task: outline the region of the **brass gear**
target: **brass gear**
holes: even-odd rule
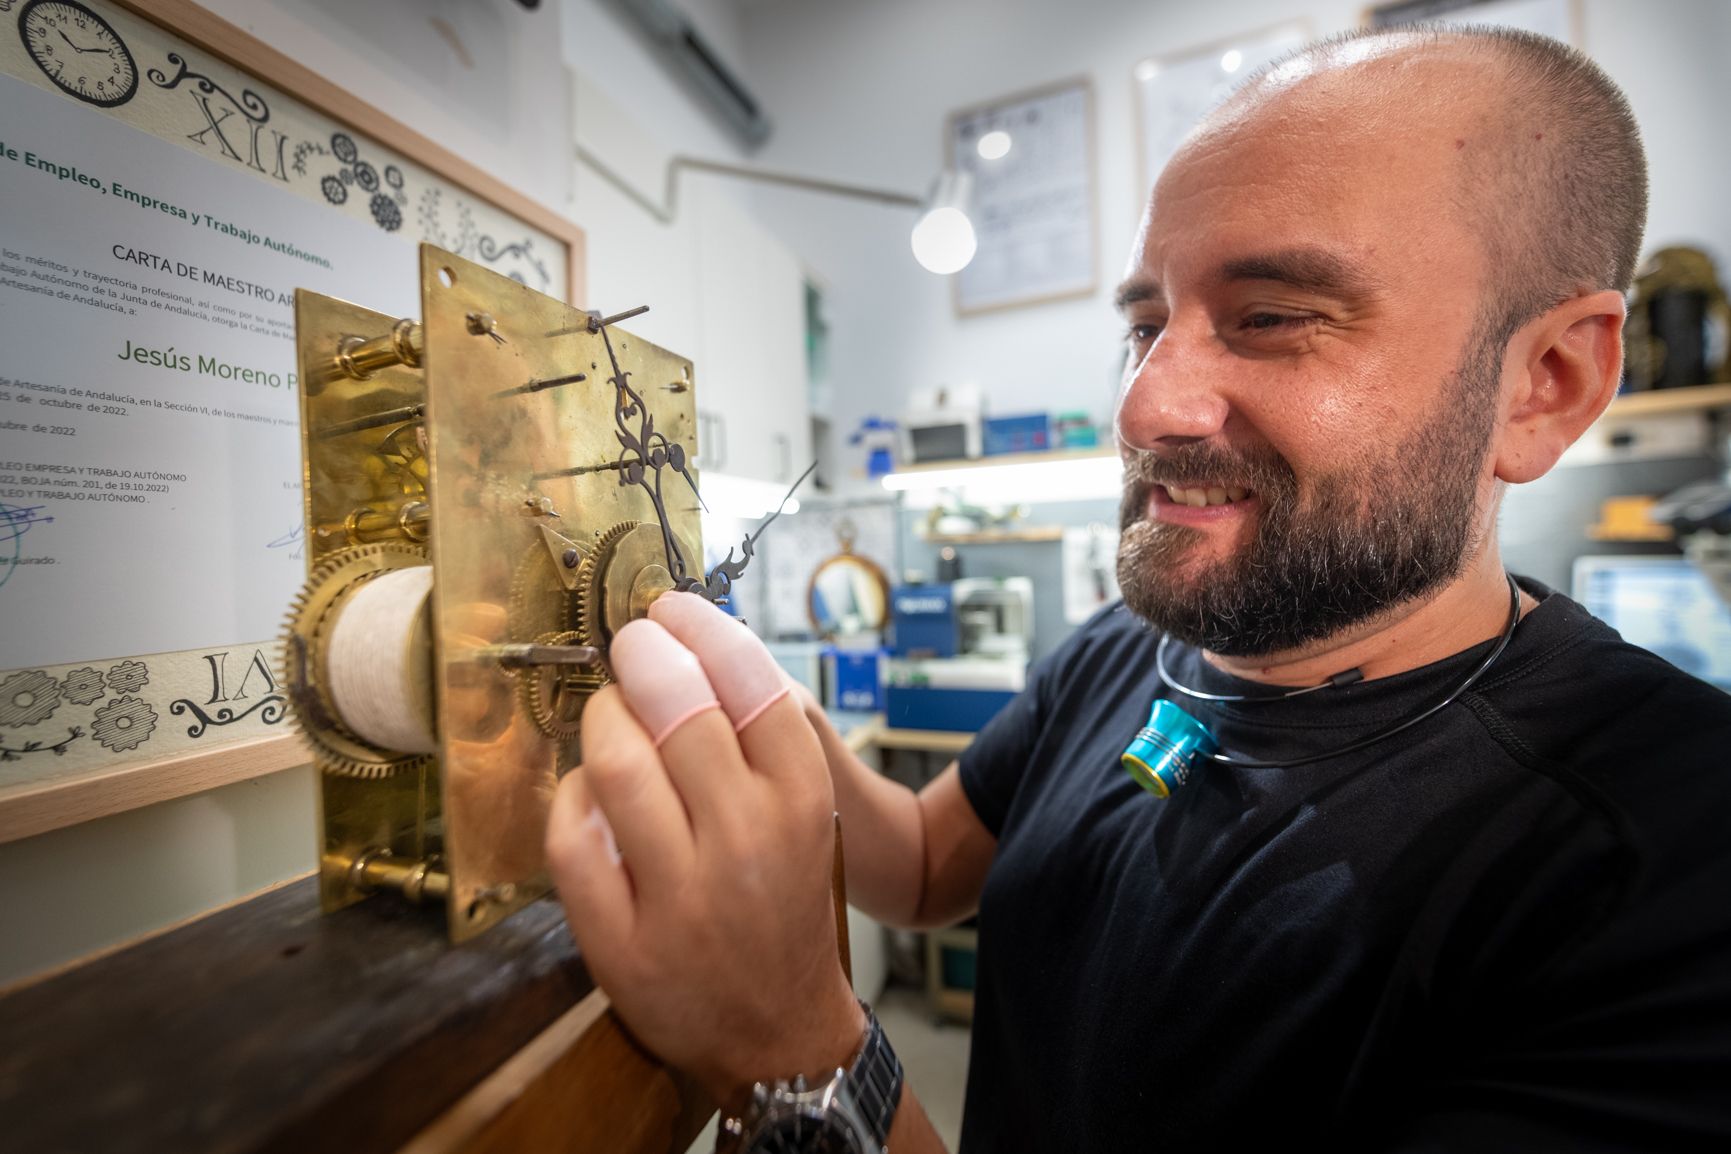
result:
[[[514,569],[509,597],[507,634],[511,642],[531,642],[545,634],[570,631],[574,626],[576,615],[573,594],[565,587],[557,568],[558,563],[544,543],[538,538]]]
[[[620,541],[647,523],[627,519],[597,533],[592,547],[579,566],[575,600],[575,631],[579,639],[576,643],[605,649],[612,636],[607,621],[604,583],[613,552]]]
[[[376,748],[353,734],[343,725],[320,668],[323,644],[337,608],[358,585],[388,572],[430,563],[424,547],[396,541],[350,547],[332,552],[315,565],[290,608],[284,627],[280,683],[289,701],[295,724],[313,750],[315,762],[327,773],[358,778],[382,778],[406,769],[417,769],[431,762],[431,755],[396,753]]]
[[[517,679],[519,700],[538,730],[548,737],[563,741],[578,735],[583,706],[589,696],[610,679],[601,669],[552,666],[532,666],[521,671]],[[560,646],[581,644],[575,631],[542,634],[534,640],[534,644]]]

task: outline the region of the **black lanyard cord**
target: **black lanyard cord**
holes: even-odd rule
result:
[[[1512,575],[1508,575],[1510,610],[1505,628],[1493,649],[1464,680],[1446,696],[1418,714],[1356,742],[1323,753],[1282,760],[1263,760],[1232,757],[1221,753],[1207,754],[1209,761],[1230,767],[1256,769],[1292,767],[1327,760],[1360,750],[1396,735],[1427,719],[1454,702],[1480,679],[1507,649],[1520,618],[1520,591]],[[1361,679],[1357,669],[1338,674],[1321,684],[1266,697],[1213,695],[1194,690],[1176,681],[1166,670],[1164,658],[1167,638],[1163,636],[1157,648],[1156,665],[1159,677],[1169,690],[1194,698],[1217,702],[1247,702],[1283,700],[1324,689],[1352,683]]]

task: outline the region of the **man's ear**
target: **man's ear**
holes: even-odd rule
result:
[[[1530,322],[1517,332],[1507,347],[1504,369],[1505,422],[1495,452],[1495,474],[1499,480],[1519,484],[1542,477],[1605,409],[1617,391],[1623,371],[1622,333],[1626,307],[1622,293],[1605,290],[1566,300]]]

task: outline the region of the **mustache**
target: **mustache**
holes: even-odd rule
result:
[[[1158,452],[1130,449],[1124,456],[1124,496],[1127,508],[1132,503],[1140,510],[1154,486],[1165,485],[1183,488],[1226,485],[1247,488],[1266,499],[1277,499],[1296,491],[1296,474],[1281,455],[1271,448],[1233,450],[1214,444],[1200,442]]]

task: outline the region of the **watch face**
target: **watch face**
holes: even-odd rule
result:
[[[138,80],[137,68],[125,43],[105,20],[73,0],[31,0],[19,14],[19,34],[32,60],[60,89],[85,102],[108,108],[125,103],[136,91]]]
[[[812,1112],[800,1111],[768,1122],[749,1147],[749,1154],[864,1154],[873,1146],[849,1120],[832,1112]]]

